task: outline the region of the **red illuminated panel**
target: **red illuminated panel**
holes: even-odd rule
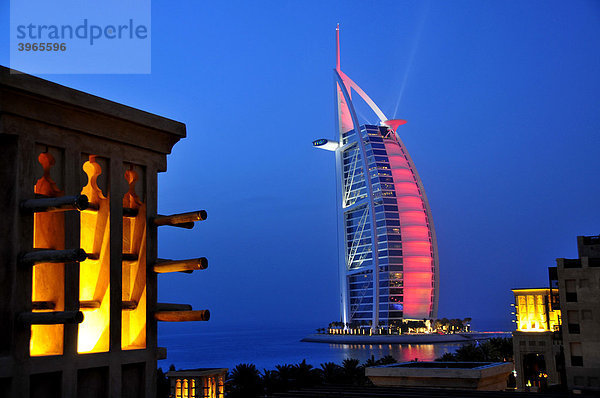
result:
[[[427,290],[427,298],[429,301],[429,296],[431,288],[431,276],[430,272],[411,272],[407,275],[407,271],[404,271],[404,288],[412,288],[419,289],[424,291]]]
[[[427,241],[430,239],[428,234],[429,230],[427,226],[407,226],[403,227],[401,224],[401,229],[402,241],[416,240]]]
[[[398,141],[389,139],[383,141],[389,158],[395,188],[399,213],[403,255],[403,277],[404,281],[403,310],[403,318],[414,319],[428,318],[433,305],[432,298],[434,276],[432,271],[433,261],[429,226],[422,197],[409,162],[404,156],[405,151]]]
[[[414,178],[412,172],[407,168],[405,169],[392,169],[392,174],[394,182],[414,182]]]
[[[395,145],[394,141],[385,141],[386,151],[388,156],[400,156],[404,157],[404,153],[399,145]]]
[[[384,122],[384,124],[391,128],[395,133],[397,129],[400,125],[403,125],[407,123],[407,121],[406,120],[396,119],[392,119]]]
[[[425,242],[421,241],[408,241],[402,243],[403,256],[427,256],[428,262],[430,267],[431,262],[431,258],[429,257],[431,254],[431,243],[428,241]]]
[[[337,92],[339,107],[338,112],[339,118],[339,122],[341,126],[341,130],[344,132],[348,131],[354,128],[350,112],[347,104],[344,98],[341,90],[339,84],[337,84]],[[350,95],[350,90],[348,90],[348,94]]]
[[[401,212],[405,210],[421,210],[422,212],[423,207],[423,203],[421,198],[416,196],[401,196],[397,197],[397,201],[398,207]]]
[[[404,210],[400,212],[400,225],[406,225],[427,226],[427,220],[424,211],[404,211]]]
[[[400,183],[395,183],[397,196],[410,195],[419,195],[418,187],[417,186],[415,182],[398,182]]]
[[[427,273],[429,276],[429,284],[431,284],[431,274],[430,276],[431,268],[431,258],[429,254],[424,256],[404,257],[404,266],[405,280],[407,273],[412,273],[413,277],[417,273]]]
[[[408,162],[404,156],[402,155],[390,155],[392,156],[389,156],[391,166],[396,169],[400,168],[404,168],[408,169],[410,167]]]

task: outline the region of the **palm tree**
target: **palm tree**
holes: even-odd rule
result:
[[[342,368],[338,365],[332,362],[327,362],[320,365],[321,369],[320,371],[324,382],[330,384],[336,384],[340,382],[342,378]]]
[[[263,392],[262,381],[259,372],[254,364],[238,364],[228,375],[226,384],[227,386],[227,396],[232,398],[257,397]]]
[[[276,370],[275,371],[280,382],[279,385],[282,391],[287,391],[292,388],[295,381],[293,365],[287,364],[282,365],[276,365]]]
[[[462,320],[464,331],[468,332],[470,328],[470,325],[469,325],[472,320],[473,319],[469,317],[467,317]]]
[[[319,372],[311,365],[306,363],[306,358],[300,363],[293,366],[293,369],[295,374],[296,388],[304,388],[311,387],[315,385],[320,384],[321,378]]]
[[[346,383],[351,384],[362,384],[362,379],[364,376],[364,369],[360,368],[359,364],[359,360],[350,358],[346,358],[342,363],[343,374],[345,379]]]
[[[377,362],[374,358],[374,355],[370,355],[372,356],[366,361],[365,362],[362,366],[365,368],[367,367],[371,367],[379,365],[378,360]]]
[[[281,384],[280,380],[276,371],[268,370],[264,369],[262,376],[262,382],[264,390],[265,395],[270,396],[274,394],[272,393],[284,391],[280,389],[280,384]]]
[[[448,362],[456,362],[456,359],[453,353],[445,353],[440,357],[436,358],[435,361]]]

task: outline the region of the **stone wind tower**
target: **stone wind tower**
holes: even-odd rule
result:
[[[191,271],[207,268],[207,259],[175,260],[157,260],[157,227],[165,225],[192,228],[195,222],[207,218],[204,211],[168,216],[157,215],[157,173],[166,171],[166,156],[186,132],[183,124],[23,74],[11,74],[7,68],[0,68],[0,397],[155,397],[157,359],[167,354],[157,346],[157,321],[184,321],[209,320],[209,311],[192,311],[190,305],[157,303],[157,275],[164,272]]]

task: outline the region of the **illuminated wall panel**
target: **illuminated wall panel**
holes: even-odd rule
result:
[[[410,210],[417,210],[422,211],[423,207],[422,198],[415,196],[401,196],[397,198],[397,203],[399,210],[403,211]]]
[[[414,256],[425,256],[430,259],[431,251],[431,245],[429,242],[411,241],[406,241],[408,242],[403,242],[402,246],[403,250],[403,254],[405,257]]]
[[[84,314],[84,321],[78,325],[78,333],[77,352],[84,353],[105,352],[109,350],[110,300],[110,229],[109,222],[110,210],[109,199],[98,186],[98,178],[103,172],[102,168],[95,156],[89,156],[89,160],[82,165],[88,179],[87,185],[82,189],[81,193],[87,196],[91,206],[80,213],[80,247],[89,254],[89,258],[80,263],[80,272],[79,291],[80,309]]]
[[[549,303],[549,298],[550,290],[545,288],[539,289],[514,289],[513,292],[515,296],[515,305],[517,321],[517,331],[524,332],[540,332],[557,330],[560,325],[560,310],[551,310]]]
[[[414,182],[414,177],[412,172],[408,169],[395,168],[393,169],[392,170],[392,175],[395,183],[402,182]]]
[[[54,308],[47,311],[63,311],[65,295],[64,286],[64,263],[42,263],[33,266],[32,285],[32,302],[51,302]],[[59,250],[65,248],[64,213],[60,212],[39,212],[34,214],[34,232],[33,247],[39,249],[54,249]],[[64,325],[31,325],[30,356],[57,355],[63,354],[63,341]],[[56,162],[54,156],[49,152],[39,154],[38,160],[44,169],[43,176],[36,182],[34,190],[35,194],[47,197],[54,197],[63,196],[63,193],[51,177],[50,172]],[[33,310],[38,313],[44,310]]]
[[[433,309],[434,273],[434,259],[432,251],[431,234],[425,207],[414,173],[407,159],[404,155],[405,150],[394,134],[384,142],[388,154],[401,154],[402,156],[389,156],[396,192],[400,223],[404,261],[404,288],[403,313],[405,318],[412,318],[421,319],[430,317]]]
[[[131,165],[130,169],[125,172],[125,178],[129,188],[123,199],[123,208],[134,210],[135,217],[123,217],[123,252],[133,255],[134,260],[122,261],[122,301],[129,304],[123,306],[122,313],[122,330],[121,343],[123,349],[141,349],[146,347],[146,211],[146,207],[136,192],[139,176]]]
[[[426,226],[427,224],[426,214],[422,211],[411,211],[401,210],[400,213],[400,221],[401,225],[405,225],[407,226],[411,225],[418,226]]]
[[[402,231],[403,241],[413,240],[424,241],[429,241],[429,229],[425,226],[420,226],[408,225],[410,226],[405,226],[401,228]]]

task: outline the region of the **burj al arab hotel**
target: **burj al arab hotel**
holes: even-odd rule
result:
[[[335,152],[337,183],[338,230],[341,320],[346,323],[369,321],[374,326],[404,319],[431,319],[437,317],[439,282],[437,242],[431,212],[423,185],[412,160],[397,131],[407,121],[396,119],[388,119],[366,93],[340,69],[339,25],[336,30],[337,62],[335,71],[337,110],[337,140],[319,139],[313,142],[314,147]],[[360,126],[353,103],[353,92],[368,104],[380,121]]]

